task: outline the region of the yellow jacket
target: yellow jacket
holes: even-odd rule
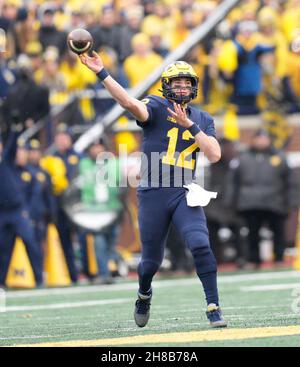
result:
[[[275,58],[276,62],[275,67],[275,76],[282,77],[286,76],[287,72],[287,63],[288,45],[287,41],[283,35],[280,31],[275,31],[273,35],[272,36],[268,35],[265,35],[262,33],[259,34],[258,39],[259,43],[269,46],[274,46],[275,48]]]
[[[88,84],[93,84],[97,82],[97,77],[95,73],[94,73],[83,65],[81,63],[78,59],[74,65],[70,65],[68,62],[64,61],[61,64],[59,70],[64,76],[66,84],[66,88],[68,93],[82,90],[86,88]],[[89,99],[83,97],[80,102],[82,112],[85,118],[89,120],[93,118],[94,114],[93,108]]]
[[[46,156],[41,159],[40,166],[50,174],[51,180],[53,188],[53,191],[55,195],[60,195],[69,185],[69,184],[66,173],[66,168],[64,163],[62,159],[58,157],[52,156]]]
[[[291,7],[284,12],[281,19],[282,28],[285,36],[289,42],[291,42],[295,36],[296,31],[300,28],[300,7]]]
[[[152,52],[145,57],[138,56],[140,55],[133,54],[126,58],[123,65],[125,73],[129,81],[130,87],[134,87],[144,80],[161,64],[163,60],[161,56],[153,52]],[[154,94],[159,95],[158,89],[160,89],[160,82],[157,82],[149,91],[150,94]]]
[[[230,40],[224,42],[224,43],[221,47],[220,52],[218,56],[218,66],[220,70],[226,73],[232,73],[237,69],[238,65],[238,54],[236,45]]]

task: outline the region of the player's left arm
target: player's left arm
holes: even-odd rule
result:
[[[169,107],[167,112],[171,113],[176,120],[178,124],[184,127],[190,131],[195,138],[195,142],[211,163],[215,163],[219,161],[221,157],[221,149],[219,144],[216,138],[212,136],[207,135],[201,130],[199,128],[193,121],[188,118],[186,114],[186,110],[179,104],[173,103],[174,111],[172,111]]]

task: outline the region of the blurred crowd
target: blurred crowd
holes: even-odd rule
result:
[[[92,34],[94,41],[93,49],[100,53],[110,74],[125,88],[135,87],[160,65],[164,57],[178,47],[190,34],[194,28],[202,24],[222,1],[188,0],[55,0],[0,0],[0,51],[0,72],[0,126],[2,135],[0,170],[0,285],[4,284],[16,236],[22,239],[29,255],[37,285],[43,284],[43,264],[49,224],[54,224],[58,232],[72,282],[76,283],[81,272],[93,282],[113,283],[111,270],[108,265],[112,259],[117,267],[123,259],[115,247],[123,219],[126,192],[108,187],[104,182],[94,185],[97,168],[96,159],[106,150],[117,151],[118,144],[126,142],[128,153],[139,149],[139,142],[133,134],[125,131],[116,135],[113,148],[102,140],[96,141],[81,155],[73,149],[71,126],[88,125],[106,113],[114,104],[95,75],[81,64],[77,56],[68,50],[66,41],[68,32],[76,28],[85,28]],[[268,121],[284,123],[286,114],[300,111],[300,0],[243,0],[235,7],[222,22],[184,57],[193,66],[200,78],[198,98],[193,102],[212,114],[225,115],[224,127],[229,118],[231,125],[236,116],[261,113]],[[221,194],[206,211],[215,253],[219,262],[227,261],[223,252],[224,228],[229,230],[235,253],[231,258],[242,268],[249,263],[258,268],[261,263],[258,247],[260,228],[268,223],[273,235],[275,263],[282,263],[286,243],[284,226],[288,216],[299,207],[299,180],[288,164],[284,153],[279,150],[284,144],[276,144],[267,130],[258,130],[249,147],[237,148],[236,136],[233,131],[222,140],[223,158],[219,163],[210,167],[208,188]],[[65,213],[74,211],[79,201],[83,210],[101,213],[113,213],[108,225],[92,230],[82,229]],[[167,244],[173,269],[189,271],[193,266],[174,228],[170,232]],[[24,130],[34,126],[42,117],[49,120],[49,130],[56,124],[57,128],[45,137],[41,133],[27,143],[17,139]],[[118,182],[126,172],[119,159],[106,163]],[[54,120],[54,108],[69,105],[67,113]],[[98,271],[91,271],[90,249],[94,248]],[[160,82],[150,88],[149,93],[160,94]],[[44,147],[53,143],[51,153],[44,154]],[[74,240],[78,245],[78,255],[74,249]],[[282,132],[288,134],[289,129],[286,125]],[[104,215],[97,220],[105,221]]]
[[[221,1],[187,0],[103,0],[99,1],[59,0],[52,1],[34,0],[1,0],[0,5],[0,26],[6,33],[6,47],[1,36],[1,48],[7,48],[5,53],[1,53],[0,88],[0,97],[2,101],[9,95],[9,91],[18,81],[18,69],[25,67],[30,70],[30,76],[35,83],[49,91],[49,105],[60,105],[66,103],[72,94],[89,88],[96,92],[102,88],[94,74],[81,65],[76,55],[68,51],[66,40],[68,32],[75,28],[81,27],[89,30],[94,39],[94,49],[102,55],[106,69],[125,87],[133,87],[143,80],[161,63],[163,58],[177,47],[187,38],[194,28],[202,24],[216,8]],[[193,65],[200,78],[200,89],[196,103],[203,105],[211,114],[224,113],[229,103],[235,105],[238,114],[254,114],[269,108],[272,102],[281,104],[287,112],[298,111],[300,94],[299,81],[300,49],[299,43],[300,31],[300,0],[243,0],[228,15],[202,42],[194,47],[186,56],[186,60]],[[92,98],[92,104],[88,98],[80,97],[80,111],[82,115],[82,121],[90,121],[107,111],[112,106],[112,101],[106,98]],[[151,88],[150,92],[159,94],[159,83]],[[32,116],[33,120],[40,116]]]

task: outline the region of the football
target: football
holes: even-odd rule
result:
[[[72,52],[73,52],[79,55],[83,53],[87,52],[92,48],[93,44],[93,39],[91,35],[88,31],[84,29],[78,28],[79,29],[75,29],[68,34],[67,40],[68,46]]]

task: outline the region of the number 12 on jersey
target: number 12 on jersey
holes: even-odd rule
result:
[[[179,130],[176,126],[168,131],[167,135],[169,139],[168,149],[166,153],[162,159],[162,163],[165,164],[181,167],[193,170],[195,167],[195,159],[186,160],[186,158],[192,154],[192,153],[198,149],[198,146],[195,142],[181,152],[178,157],[177,162],[175,157],[176,147],[178,139]],[[182,134],[182,140],[189,140],[194,139],[191,133],[186,129]]]

